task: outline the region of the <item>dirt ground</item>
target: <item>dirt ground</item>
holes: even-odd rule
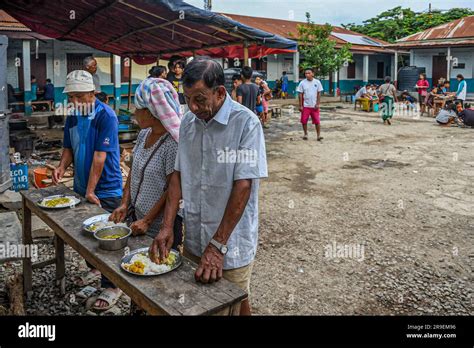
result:
[[[336,112],[324,112],[321,117],[323,142],[317,142],[313,127],[308,141],[303,140],[298,114],[274,119],[266,133],[269,178],[261,183],[259,245],[251,283],[251,302],[257,314],[373,315],[428,314],[472,314],[472,276],[474,217],[474,129],[439,127],[433,119],[424,117],[416,121],[409,117],[394,118],[392,126],[385,126],[375,113],[355,112],[347,108]],[[329,253],[353,245],[359,253]]]

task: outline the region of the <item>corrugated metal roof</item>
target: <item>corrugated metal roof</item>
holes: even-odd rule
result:
[[[12,17],[4,11],[0,9],[0,32],[2,31],[17,32],[30,32],[31,30],[27,27]]]
[[[474,41],[474,16],[469,16],[431,28],[421,32],[416,33],[398,40],[396,43],[389,45],[389,47],[407,47],[430,46],[446,46],[447,44],[452,45],[472,45]]]
[[[298,33],[297,26],[306,23],[296,21],[277,19],[256,17],[232,14],[222,13],[221,14],[237,21],[253,27],[289,38],[297,39]],[[337,42],[337,47],[347,43],[352,43],[351,51],[364,52],[372,52],[376,53],[385,52],[390,52],[390,50],[385,49],[383,46],[387,45],[387,42],[357,33],[338,26],[333,26],[333,31],[329,38]],[[361,40],[369,40],[364,44],[359,44],[354,42],[349,42],[348,36],[360,38],[358,42],[364,42]]]

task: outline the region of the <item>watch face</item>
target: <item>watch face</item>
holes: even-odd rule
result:
[[[221,251],[223,254],[226,254],[228,250],[227,246],[222,246]]]

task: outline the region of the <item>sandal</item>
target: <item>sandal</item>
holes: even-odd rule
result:
[[[78,292],[76,293],[76,297],[87,300],[87,299],[97,291],[97,289],[91,286],[86,286]]]
[[[94,282],[98,281],[101,277],[100,271],[99,273],[96,273],[91,270],[87,272],[87,274],[77,277],[75,281],[74,282],[75,285],[82,287],[86,286]]]
[[[303,136],[303,140],[308,140],[308,136],[304,135],[306,136]]]
[[[97,297],[96,301],[97,303],[97,300],[101,300],[107,303],[108,305],[104,307],[97,307],[94,302],[94,304],[92,308],[95,310],[100,311],[107,311],[117,303],[123,292],[119,289],[118,295],[114,290],[116,289],[111,288],[107,288]]]

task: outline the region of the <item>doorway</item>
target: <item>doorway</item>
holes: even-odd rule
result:
[[[436,85],[441,77],[446,78],[447,70],[447,63],[446,56],[433,56],[432,75],[432,86]]]

